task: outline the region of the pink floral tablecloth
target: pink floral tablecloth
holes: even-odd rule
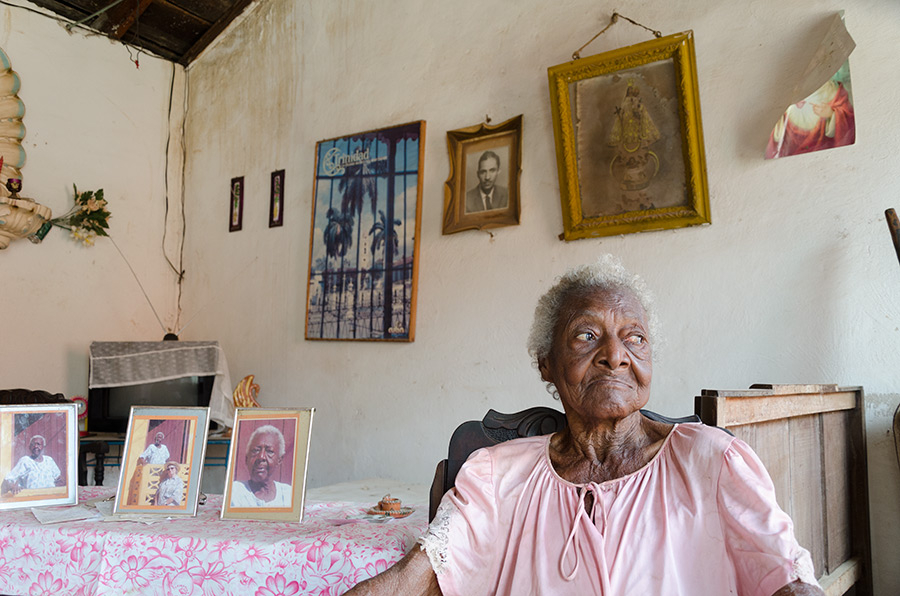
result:
[[[368,521],[345,521],[365,511],[365,504],[307,501],[303,523],[219,520],[222,496],[210,495],[206,505],[200,506],[197,517],[162,520],[149,525],[130,521],[102,522],[98,519],[41,526],[29,509],[0,512],[0,595],[88,595],[210,596],[219,595],[262,596],[340,595],[357,583],[386,569],[410,550],[427,525],[427,507],[419,505],[411,516],[379,523]],[[102,487],[80,487],[80,501],[112,494],[112,489]]]

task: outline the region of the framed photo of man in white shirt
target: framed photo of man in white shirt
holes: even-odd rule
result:
[[[77,412],[75,403],[0,405],[0,510],[28,507],[59,505],[74,505],[77,501]]]
[[[209,422],[209,408],[140,406],[131,408],[114,510],[115,514],[151,514],[196,516],[199,499],[201,475],[204,461]]]
[[[448,132],[448,143],[452,173],[445,184],[444,235],[470,229],[485,229],[518,224],[520,212],[519,189],[519,175],[521,168],[521,138],[522,118],[521,114],[499,125],[482,124]]]

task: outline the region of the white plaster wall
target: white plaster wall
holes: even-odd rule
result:
[[[111,211],[110,232],[142,282],[164,325],[175,325],[175,283],[161,250],[165,216],[165,155],[169,90],[174,69],[183,83],[183,69],[143,54],[138,70],[124,47],[102,38],[67,33],[55,20],[20,9],[0,6],[0,44],[23,82],[19,94],[25,105],[26,147],[27,161],[23,170],[24,194],[49,207],[60,216],[72,206],[74,182],[81,191],[103,189]],[[110,240],[101,238],[90,249],[74,242],[65,230],[54,228],[40,246],[18,239],[0,254],[0,386],[41,388],[71,396],[87,393],[88,349],[91,340],[159,340],[164,334],[126,263]],[[174,190],[180,193],[180,176]]]
[[[480,418],[488,407],[508,412],[537,404],[552,405],[524,349],[535,299],[567,268],[612,251],[656,288],[667,344],[658,353],[650,408],[673,416],[692,412],[694,396],[703,388],[745,388],[754,382],[862,384],[866,389],[876,585],[879,595],[900,594],[896,539],[900,525],[900,476],[890,437],[890,418],[900,399],[898,375],[900,271],[882,215],[900,196],[900,163],[896,158],[900,111],[896,110],[900,6],[892,0],[630,2],[618,10],[666,34],[692,28],[695,34],[713,225],[566,243],[556,240],[562,228],[546,68],[569,60],[572,52],[607,24],[611,10],[588,0],[460,0],[453,2],[397,0],[389,5],[359,0],[262,1],[189,69],[186,183],[188,213],[185,318],[196,316],[184,338],[221,340],[235,380],[254,373],[264,405],[317,407],[308,474],[312,485],[376,476],[427,483],[454,427],[465,419]],[[417,331],[414,344],[311,342],[303,340],[315,141],[419,119],[427,120]],[[803,69],[833,14],[842,8],[858,46],[850,58],[859,139],[855,146],[768,162],[761,155],[792,75]],[[444,182],[449,172],[445,131],[482,122],[487,113],[495,123],[524,113],[521,226],[441,236]],[[267,228],[269,174],[283,167],[286,171],[285,226]],[[649,39],[645,31],[621,22],[582,53],[587,55]],[[227,232],[229,179],[243,175],[246,183],[243,231]]]

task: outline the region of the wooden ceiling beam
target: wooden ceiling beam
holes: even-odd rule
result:
[[[93,26],[99,31],[115,39],[121,39],[134,23],[139,16],[145,11],[152,2],[152,0],[124,0],[124,1],[100,15]]]
[[[180,64],[186,66],[214,41],[218,36],[234,19],[238,17],[245,8],[255,0],[236,0],[229,10],[209,28],[203,36],[181,57]]]

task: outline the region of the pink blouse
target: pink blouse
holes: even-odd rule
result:
[[[430,558],[444,596],[555,594],[640,595],[727,595],[768,596],[797,579],[817,586],[809,553],[797,544],[790,518],[777,506],[773,484],[759,459],[746,444],[720,430],[699,424],[679,424],[671,431],[660,450],[646,466],[627,476],[598,484],[577,485],[564,480],[553,470],[549,457],[549,435],[510,441],[473,453],[457,476],[456,488],[445,495],[434,520],[420,542]],[[586,494],[593,494],[594,507],[589,514],[583,505]]]

